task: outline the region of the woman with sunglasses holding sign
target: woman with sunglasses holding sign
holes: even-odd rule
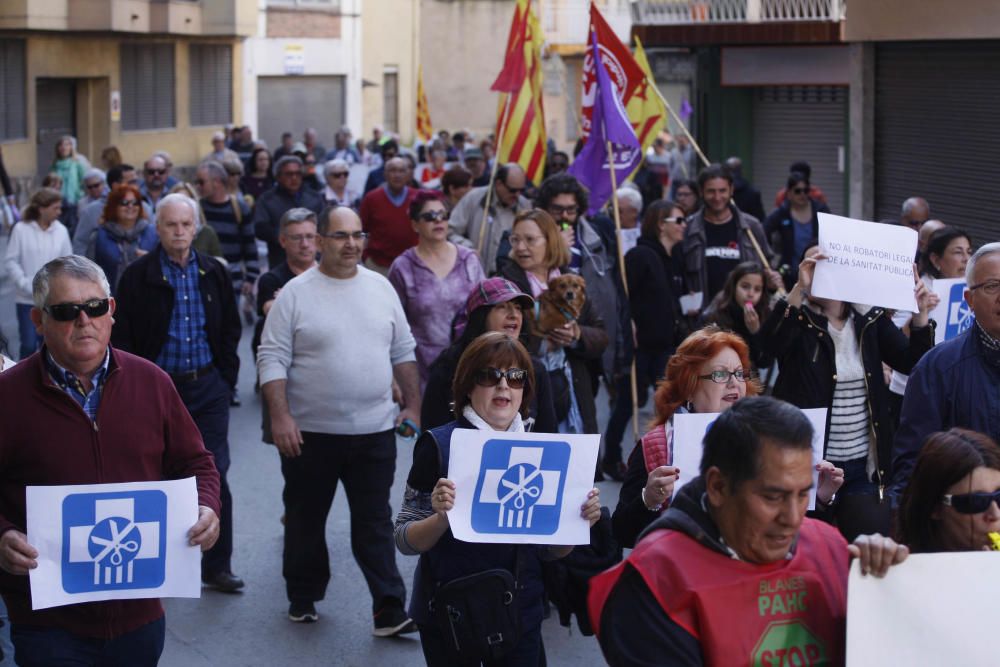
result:
[[[417,346],[416,353],[422,392],[426,385],[430,366],[450,343],[451,324],[455,315],[463,306],[472,288],[485,278],[481,264],[474,250],[456,245],[448,240],[449,212],[445,205],[444,196],[438,192],[421,190],[408,208],[411,224],[418,237],[417,245],[406,250],[393,261],[387,277],[397,291]]]
[[[57,190],[44,188],[35,192],[23,214],[23,221],[14,225],[11,230],[6,252],[5,263],[9,280],[14,286],[14,297],[20,342],[19,358],[23,359],[33,353],[41,342],[29,315],[33,305],[32,280],[36,272],[50,260],[73,253],[67,229],[58,219],[62,210],[62,196]]]
[[[953,428],[947,431],[931,434],[926,440],[917,458],[910,481],[903,494],[898,519],[898,539],[915,553],[928,552],[984,550],[994,548],[990,535],[1000,530],[1000,447],[988,436],[965,429]]]
[[[453,509],[456,493],[470,493],[446,478],[452,435],[456,428],[506,432],[524,432],[523,420],[534,389],[535,376],[527,350],[515,339],[503,333],[489,331],[471,343],[459,361],[453,385],[455,422],[424,432],[416,443],[402,506],[395,522],[395,541],[400,553],[419,556],[410,605],[410,615],[418,625],[425,660],[429,667],[480,664],[533,667],[543,663],[540,625],[543,617],[542,561],[565,557],[573,547],[470,543],[455,540],[449,527],[448,512]],[[455,643],[465,639],[444,623],[435,603],[447,593],[449,582],[487,572],[496,569],[507,570],[515,581],[513,605],[519,617],[520,633],[514,637],[497,627],[496,636],[504,635],[492,656],[483,654],[470,660],[456,652]],[[492,595],[487,584],[468,614],[482,614],[485,623],[495,622],[490,616],[505,616],[505,599]],[[581,515],[593,526],[600,517],[599,491],[595,488],[579,501]]]
[[[103,215],[98,227],[95,244],[95,261],[104,271],[112,288],[112,294],[116,291],[119,278],[129,265],[144,254],[156,247],[158,240],[155,226],[146,218],[141,193],[136,186],[121,183],[116,184],[108,196]]]

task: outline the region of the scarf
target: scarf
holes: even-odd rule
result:
[[[985,330],[978,321],[975,321],[975,327],[982,349],[983,356],[986,362],[995,368],[1000,368],[1000,340],[996,339]]]
[[[139,243],[142,234],[149,225],[147,220],[139,219],[131,229],[126,229],[116,222],[106,221],[103,226],[106,232],[118,248],[119,254],[115,279],[115,286],[126,268],[138,258]]]
[[[496,430],[480,417],[470,405],[466,405],[463,410],[463,417],[479,430],[484,430],[491,431]],[[513,421],[506,430],[508,432],[525,432],[524,424],[520,413],[516,413]]]

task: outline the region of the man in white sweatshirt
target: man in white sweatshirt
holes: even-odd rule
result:
[[[374,635],[385,637],[416,630],[404,611],[405,587],[396,565],[389,494],[395,471],[396,450],[394,428],[406,419],[419,424],[420,404],[419,378],[415,361],[415,343],[396,292],[386,278],[359,265],[366,240],[359,217],[347,207],[325,209],[318,221],[320,264],[287,282],[269,311],[258,352],[258,370],[264,397],[271,412],[273,437],[280,453],[284,479],[285,533],[283,568],[292,622],[318,621],[314,602],[323,599],[330,575],[324,525],[339,481],[343,483],[351,511],[351,548],[365,577],[373,599]],[[391,394],[394,377],[403,395],[403,408],[398,413]]]

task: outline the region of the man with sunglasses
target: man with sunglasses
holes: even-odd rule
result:
[[[314,603],[324,598],[331,574],[326,540],[326,521],[338,484],[342,483],[350,505],[352,550],[365,577],[371,594],[375,636],[386,637],[415,630],[404,610],[406,588],[396,566],[389,495],[394,476],[396,456],[395,429],[406,420],[419,427],[420,391],[414,340],[398,297],[389,280],[359,264],[367,236],[356,213],[347,207],[327,208],[318,220],[320,264],[286,283],[268,313],[257,358],[261,388],[270,413],[273,439],[281,455],[285,517],[283,568],[289,605],[288,616],[292,622],[316,622],[319,617]],[[393,400],[393,378],[399,384],[404,406],[398,413]]]
[[[206,447],[213,455],[220,479],[221,531],[219,543],[202,557],[202,580],[209,586],[224,592],[235,592],[243,587],[243,581],[232,572],[233,526],[232,499],[226,477],[230,461],[228,437],[230,401],[236,385],[239,368],[237,349],[241,327],[230,275],[220,261],[192,249],[199,214],[197,202],[184,195],[171,193],[160,201],[156,226],[160,245],[131,264],[122,274],[117,287],[118,311],[112,337],[115,346],[154,362],[169,375],[202,436]]]
[[[517,213],[531,208],[531,203],[523,194],[528,183],[524,170],[517,163],[508,163],[498,168],[489,205],[485,230],[483,226],[488,186],[475,187],[462,198],[451,212],[449,241],[478,250],[482,248],[480,258],[488,276],[497,272],[497,256],[504,234],[510,232]]]
[[[369,242],[364,254],[365,267],[387,276],[392,262],[407,249],[417,245],[418,237],[410,222],[409,209],[419,190],[409,186],[413,174],[409,163],[404,157],[393,157],[385,165],[385,182],[362,197],[359,213],[365,232],[369,234]]]
[[[154,481],[196,477],[200,518],[188,532],[189,543],[208,550],[219,536],[219,475],[196,427],[168,378],[150,362],[109,346],[116,305],[102,269],[87,258],[71,255],[50,261],[34,276],[32,320],[45,342],[41,350],[0,376],[0,399],[8,417],[0,421],[0,458],[10,463],[0,467],[0,549],[0,585],[12,622],[12,636],[17,654],[33,664],[80,664],[110,664],[155,665],[164,644],[164,610],[156,598],[84,603],[33,611],[27,575],[41,556],[25,535],[25,486]]]
[[[163,156],[155,154],[144,163],[144,179],[140,186],[140,191],[145,201],[154,209],[160,200],[169,190],[167,183],[169,172],[168,163]]]
[[[303,187],[305,172],[305,167],[302,159],[295,155],[287,155],[280,158],[275,165],[276,182],[273,188],[261,194],[254,207],[253,220],[256,237],[267,244],[269,269],[281,264],[285,259],[285,253],[279,241],[280,221],[285,212],[293,208],[306,208],[317,214],[323,209],[323,199],[320,194],[308,187]]]
[[[1000,417],[997,410],[1000,405],[1000,241],[981,246],[967,262],[964,304],[952,304],[959,316],[975,316],[975,322],[963,333],[936,346],[924,355],[909,376],[901,410],[900,423],[894,440],[891,494],[895,502],[899,500],[912,472],[916,458],[927,434],[959,427],[983,433],[996,441],[1000,440]]]

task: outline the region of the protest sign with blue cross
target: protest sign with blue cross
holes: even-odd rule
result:
[[[951,340],[970,328],[975,320],[974,314],[964,298],[965,283],[951,285],[948,297],[948,314],[944,340]]]
[[[67,495],[63,501],[62,586],[67,593],[80,593],[110,590],[156,588],[164,583],[166,568],[165,546],[167,519],[167,495],[160,490],[102,493],[82,493]]]
[[[491,439],[484,444],[479,474],[471,512],[471,522],[474,532],[491,534],[550,535],[557,531],[562,509],[563,495],[571,452],[569,443],[561,441],[534,441]]]

